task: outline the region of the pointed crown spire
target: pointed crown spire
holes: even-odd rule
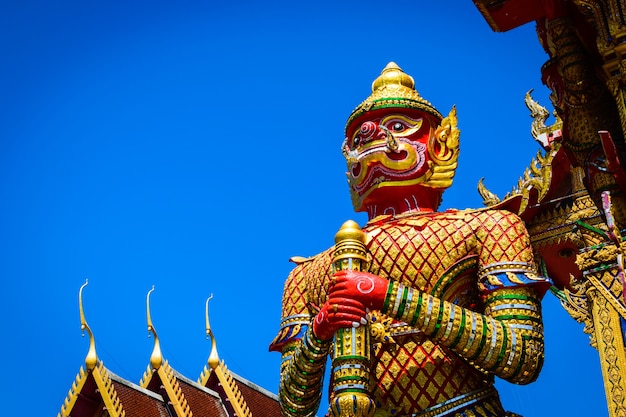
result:
[[[372,94],[353,111],[346,124],[346,130],[352,122],[367,111],[385,108],[407,108],[420,110],[430,114],[441,120],[444,117],[439,112],[431,103],[426,100],[415,90],[413,77],[407,74],[394,62],[389,62],[372,84]]]
[[[382,71],[379,77],[376,78],[372,84],[372,93],[376,92],[377,90],[386,86],[390,88],[400,88],[403,86],[409,89],[409,94],[419,96],[419,95],[415,90],[415,86],[413,77],[403,72],[403,70],[394,62],[389,62]]]

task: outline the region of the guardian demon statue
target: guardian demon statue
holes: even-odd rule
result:
[[[347,161],[350,190],[355,211],[367,211],[369,220],[363,229],[367,268],[334,268],[334,247],[308,259],[295,259],[297,265],[286,281],[283,298],[281,329],[269,348],[282,352],[280,398],[285,416],[315,416],[322,394],[322,383],[327,357],[337,354],[332,348],[335,335],[343,329],[365,327],[368,333],[370,360],[365,386],[372,408],[364,411],[357,406],[341,415],[410,416],[506,416],[493,383],[494,375],[521,385],[535,380],[542,366],[544,344],[540,300],[550,283],[537,275],[528,235],[523,222],[511,212],[488,209],[437,211],[443,191],[451,185],[459,153],[459,133],[454,107],[446,118],[415,91],[413,79],[391,62],[373,83],[371,96],[356,108],[347,121],[343,151]],[[335,384],[331,380],[331,413],[337,415]]]

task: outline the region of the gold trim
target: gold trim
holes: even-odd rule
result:
[[[97,366],[93,370],[92,374],[96,383],[104,403],[110,417],[125,417],[126,414],[108,373],[107,369],[104,367],[102,362],[99,362]]]
[[[57,414],[57,417],[70,417],[77,400],[84,387],[84,386],[90,374],[92,376],[96,384],[97,389],[104,404],[104,408],[107,410],[109,417],[125,417],[126,413],[120,400],[107,370],[100,360],[91,371],[87,372],[81,367],[64,403],[61,408],[61,412]]]
[[[61,405],[61,410],[57,415],[57,417],[69,417],[71,412],[86,381],[89,374],[85,370],[83,367],[81,367],[74,381],[62,406]]]
[[[193,415],[185,397],[179,385],[173,368],[169,364],[167,360],[157,371],[161,381],[166,391],[168,399],[172,404],[176,412],[176,415],[180,417],[192,417]]]
[[[228,370],[223,360],[222,360],[219,365],[214,371],[230,403],[238,417],[252,417],[252,414],[246,402],[233,377]]]
[[[608,408],[610,417],[623,416],[626,410],[626,381],[623,376],[626,365],[626,355],[624,349],[623,335],[621,334],[619,322],[619,315],[605,297],[594,291],[591,311],[592,309],[593,320],[596,325],[595,333],[600,360]]]

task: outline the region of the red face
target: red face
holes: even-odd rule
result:
[[[344,151],[348,165],[347,173],[353,204],[356,211],[368,211],[372,215],[374,207],[378,215],[389,207],[396,215],[398,210],[403,211],[414,209],[419,210],[422,204],[430,206],[432,203],[425,204],[424,197],[417,186],[427,180],[431,173],[431,166],[428,148],[434,129],[438,124],[438,120],[426,113],[411,109],[388,108],[371,111],[353,121],[348,128]]]

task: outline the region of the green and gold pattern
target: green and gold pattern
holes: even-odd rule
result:
[[[493,373],[518,383],[528,383],[536,378],[543,359],[543,336],[539,301],[548,281],[537,276],[527,232],[519,218],[511,213],[491,210],[469,210],[396,217],[386,216],[374,219],[366,226],[369,271],[392,281],[384,312],[374,314],[378,321],[385,323],[373,357],[373,376],[375,383],[371,391],[380,416],[390,412],[397,416],[417,415],[461,396],[490,388]],[[298,334],[287,329],[301,325],[288,323],[298,315],[314,317],[318,307],[325,302],[331,275],[332,248],[317,256],[299,264],[287,280],[283,302],[284,326],[280,335]],[[295,337],[281,349],[289,362],[306,357],[308,330],[302,338]],[[475,415],[503,415],[496,396],[476,402]],[[478,285],[479,274],[499,276],[499,284],[493,287]],[[284,360],[283,375],[287,375],[294,370]],[[310,377],[308,387],[322,382]],[[313,400],[304,409],[312,413]],[[282,382],[281,397],[285,395],[286,383]],[[290,415],[307,415],[295,409]],[[279,334],[273,346],[279,346],[281,338]],[[385,317],[394,318],[390,325]],[[321,369],[320,360],[316,359],[317,366]],[[281,380],[291,381],[290,375]]]

